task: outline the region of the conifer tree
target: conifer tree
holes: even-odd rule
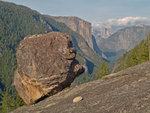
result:
[[[148,47],[149,57],[149,61],[150,59],[150,32],[147,36]]]
[[[106,75],[108,75],[109,71],[108,73],[108,67],[106,62],[102,62],[101,66],[100,67],[99,71],[96,75],[97,80],[98,79]]]

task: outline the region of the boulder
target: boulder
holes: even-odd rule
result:
[[[25,37],[24,40],[22,40],[17,48],[16,56],[17,58],[17,68],[15,72],[14,80],[14,84],[18,93],[22,99],[23,99],[26,104],[33,104],[37,102],[43,98],[47,96],[52,95],[60,91],[71,84],[75,78],[75,77],[84,72],[84,69],[75,58],[76,56],[76,52],[71,39],[70,39],[68,35],[62,33],[56,32],[50,32],[52,33],[29,36]]]

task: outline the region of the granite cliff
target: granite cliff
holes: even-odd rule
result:
[[[98,44],[99,48],[103,50],[104,51],[116,51],[125,50],[125,51],[133,49],[135,45],[139,44],[142,40],[146,39],[146,36],[147,34],[150,30],[150,26],[146,26],[142,25],[144,26],[134,26],[125,28],[120,30],[113,34],[109,37],[105,39],[103,38]]]
[[[91,30],[91,23],[88,22],[77,17],[71,16],[65,16],[67,17],[63,16],[51,16],[52,18],[59,22],[65,23],[68,27],[82,36],[85,40],[89,46],[89,47],[93,49],[92,37]]]
[[[27,113],[25,112],[32,113],[50,113],[48,112],[55,113],[87,113],[149,113],[150,111],[150,98],[149,94],[150,90],[150,62],[146,62],[146,63],[141,64],[113,74],[106,76],[99,80],[80,85],[61,92],[42,101],[34,105],[30,106],[24,106],[19,108],[11,113]],[[73,99],[78,96],[82,97],[79,102],[75,103],[73,103]]]
[[[75,78],[75,77],[84,72],[83,68],[75,58],[76,56],[76,52],[72,42],[70,38],[65,34],[57,32],[53,32],[46,34],[34,35],[25,37],[21,42],[17,48],[16,57],[17,55],[17,69],[15,73],[14,80],[14,84],[16,88],[17,91],[26,104],[32,104],[36,102],[45,96],[51,95],[56,93],[60,91],[71,84]]]

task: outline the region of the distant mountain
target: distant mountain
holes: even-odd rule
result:
[[[116,51],[124,50],[126,51],[132,49],[132,48],[143,40],[146,39],[147,34],[150,32],[150,26],[146,26],[142,25],[144,26],[134,26],[125,28],[120,30],[113,34],[109,37],[105,39],[101,39],[101,40],[98,44],[99,48],[103,50],[104,51],[111,51],[111,52],[113,51],[118,52]]]
[[[116,61],[124,52],[129,50],[131,49],[141,41],[146,38],[147,33],[149,33],[150,31],[150,18],[142,17],[124,17],[126,18],[116,19],[111,19],[104,22],[98,22],[92,23],[92,33],[95,38],[98,47],[106,57],[109,62],[110,62],[113,66]]]
[[[114,33],[113,29],[110,27],[103,27],[105,28],[101,27],[103,28],[93,28],[93,32],[92,30],[93,35],[97,38],[95,39],[103,38],[107,38]]]
[[[96,39],[96,41],[98,44],[101,40],[101,38],[107,38],[109,37],[113,34],[119,30],[127,27],[136,26],[150,25],[150,18],[144,17],[127,17],[123,18],[117,19],[112,19],[102,22],[96,22],[92,23],[92,33],[95,37]]]

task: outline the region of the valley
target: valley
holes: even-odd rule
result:
[[[125,101],[124,106],[120,106],[118,105],[128,94],[137,96],[137,97],[131,96],[131,98],[139,101],[146,98],[142,92],[142,98],[139,98],[141,91],[147,91],[149,87],[148,83],[149,81],[149,72],[148,68],[150,67],[149,61],[150,45],[150,19],[145,17],[128,17],[117,19],[112,19],[101,22],[91,22],[75,16],[54,16],[41,13],[28,7],[7,2],[0,1],[0,113],[6,113],[14,110],[17,108],[26,104],[35,104],[34,107],[26,106],[19,108],[13,113],[28,111],[29,113],[47,111],[48,109],[53,111],[52,107],[46,103],[49,106],[45,109],[41,103],[45,101],[42,100],[46,98],[48,102],[57,101],[57,102],[52,103],[59,113],[64,108],[66,113],[75,111],[76,107],[79,112],[84,111],[88,112],[95,111],[95,113],[101,111],[106,112],[104,109],[106,104],[109,112],[119,112],[120,109],[130,111],[133,109],[137,110],[136,106],[129,107],[126,105],[131,103],[141,105],[141,104],[137,102]],[[70,102],[73,97],[83,95],[83,99],[81,102],[81,107],[72,103],[62,103],[65,99]],[[136,81],[137,94],[131,91]],[[115,102],[118,106],[114,107],[109,103],[113,103],[112,98],[116,100]],[[141,84],[147,87],[139,92],[139,89],[144,88],[138,85]],[[125,86],[125,94],[120,93]],[[103,63],[105,63],[105,68],[101,68]],[[145,102],[145,106],[148,107],[149,103]],[[94,98],[94,96],[101,99],[101,101]],[[141,112],[149,110],[144,110],[140,107]],[[42,101],[36,105],[35,103],[40,101]],[[98,110],[97,106],[102,106]],[[26,42],[26,39],[32,40]],[[115,99],[118,96],[120,100]],[[104,97],[106,102],[102,101]],[[100,72],[105,73],[103,76]],[[66,107],[66,106],[68,106],[68,112]],[[86,106],[83,105],[87,102]],[[62,40],[56,40],[62,38]],[[48,80],[45,82],[42,80]],[[41,109],[37,109],[39,106]],[[19,94],[18,96],[17,90]]]

